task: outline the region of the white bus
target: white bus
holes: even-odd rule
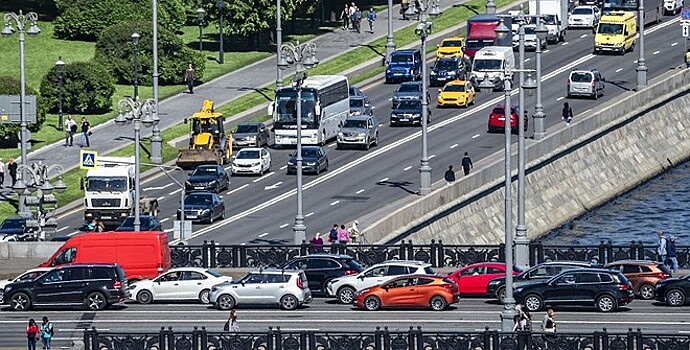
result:
[[[337,136],[341,122],[344,122],[349,115],[349,85],[346,77],[338,75],[315,75],[304,80],[302,87],[301,123],[302,129],[302,145],[323,145],[328,140]],[[282,87],[276,93],[275,100],[269,108],[269,114],[273,114],[273,121],[276,145],[296,145],[297,141],[296,118],[296,98],[297,92],[294,87]]]

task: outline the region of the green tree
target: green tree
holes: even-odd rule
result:
[[[139,66],[138,79],[141,85],[151,85],[153,68],[152,53],[152,24],[148,21],[126,21],[111,26],[105,29],[96,44],[95,59],[107,67],[118,83],[129,84],[133,82],[134,70],[134,48],[131,42],[132,33],[137,32],[140,36],[138,55]],[[195,67],[197,79],[202,79],[205,68],[205,60],[202,54],[185,46],[182,40],[172,32],[163,28],[159,28],[158,35],[159,81],[160,85],[167,85],[181,83],[187,64],[192,63]]]
[[[103,65],[97,62],[78,62],[65,65],[63,76],[63,91],[62,96],[64,113],[93,114],[101,114],[108,111],[112,105],[112,97],[115,92],[114,79]],[[43,97],[54,112],[58,111],[59,90],[58,79],[58,73],[51,68],[42,80],[40,90]]]
[[[276,19],[276,0],[226,0],[224,14],[224,29],[227,34],[248,37],[275,27]],[[293,14],[296,8],[300,7],[307,1],[303,0],[281,0],[281,15],[282,19],[290,18]],[[219,13],[214,1],[210,5],[206,5],[205,8],[210,18],[217,19]]]
[[[33,132],[39,131],[46,118],[46,101],[39,95],[37,91],[27,86],[26,89],[26,95],[33,95],[37,96],[36,116],[37,122],[33,124],[28,124],[28,129]],[[8,76],[0,76],[0,95],[20,95],[20,81],[14,77]],[[20,124],[0,124],[0,140],[18,140],[18,134],[20,130]]]

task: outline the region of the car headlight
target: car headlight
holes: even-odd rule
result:
[[[129,289],[132,290],[136,289],[137,287],[137,285],[135,284],[131,284],[130,286],[129,284]]]
[[[209,209],[205,209],[202,211],[202,215],[206,215],[211,213],[211,210]]]
[[[185,184],[188,186],[192,186],[192,185],[189,181],[185,181]]]
[[[250,136],[246,138],[251,141],[255,141],[256,140],[256,136]]]
[[[218,182],[215,180],[211,181],[208,183],[209,186],[214,185]]]
[[[431,71],[430,75],[431,74],[433,76],[437,75],[437,72],[435,71]]]
[[[392,118],[396,118],[398,116],[394,113],[393,113],[389,116]]]
[[[390,69],[386,69],[386,73],[390,73]]]
[[[366,134],[364,133],[358,133],[358,135],[357,133],[358,137],[366,137]]]
[[[252,166],[260,166],[261,164],[261,162],[255,162],[257,163],[253,163]]]
[[[337,134],[339,135],[337,136],[342,138],[344,136],[342,132],[340,132]]]
[[[4,292],[2,293],[7,294],[11,291],[12,288],[13,287],[9,285],[4,288]]]
[[[456,74],[456,72],[454,71],[450,71],[446,73],[451,76],[455,76]]]
[[[417,113],[413,114],[413,117],[419,117],[422,115],[420,113]]]

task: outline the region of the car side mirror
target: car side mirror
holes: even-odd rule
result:
[[[442,91],[442,89],[438,89],[438,92],[441,93]]]
[[[245,281],[241,282],[241,284],[244,288],[245,285],[245,282],[243,282]]]
[[[85,185],[86,180],[83,176],[80,180],[80,189],[83,190],[84,190],[86,186]]]
[[[387,292],[389,289],[389,288],[390,287],[386,286],[381,287]]]
[[[365,278],[365,276],[363,275],[361,275],[357,277],[361,280],[364,280]]]

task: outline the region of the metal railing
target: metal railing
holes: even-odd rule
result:
[[[309,242],[298,245],[222,245],[206,241],[201,245],[179,245],[171,246],[172,266],[177,267],[234,268],[270,266],[277,266],[297,256],[321,252],[325,252],[350,255],[358,261],[368,266],[388,260],[416,260],[430,263],[433,267],[457,267],[479,262],[492,261],[502,262],[504,258],[505,245],[447,245],[440,241],[432,240],[430,244],[415,244],[410,241],[392,245],[349,244],[345,245],[337,244],[324,246],[323,249],[315,249]],[[656,247],[633,241],[628,245],[617,245],[603,241],[596,245],[544,245],[539,242],[531,243],[529,247],[529,260],[531,266],[547,261],[562,260],[595,262],[603,264],[623,259],[650,260],[657,260]],[[686,247],[677,247],[677,257],[680,268],[689,268],[690,246]]]

